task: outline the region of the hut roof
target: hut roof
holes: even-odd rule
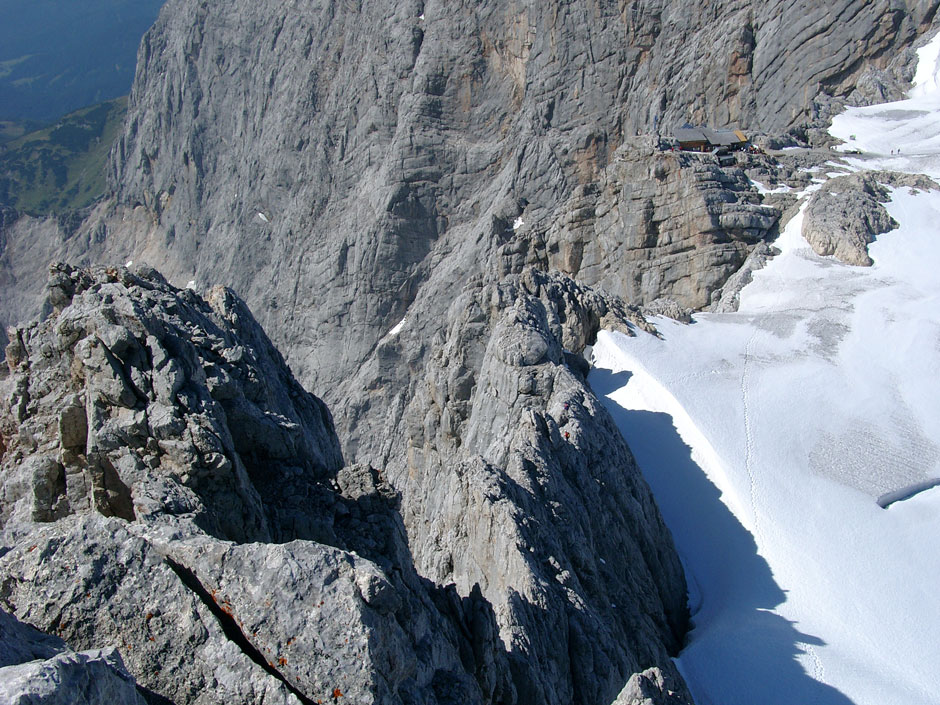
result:
[[[707,142],[709,141],[707,136],[702,128],[690,126],[684,126],[674,130],[674,138],[680,142]]]
[[[698,127],[687,124],[674,130],[674,138],[679,142],[703,142],[715,147],[730,146],[746,142],[748,138],[739,130],[728,130],[724,129],[718,130],[705,127]]]

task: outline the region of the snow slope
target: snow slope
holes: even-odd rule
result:
[[[928,488],[940,473],[940,192],[914,193],[900,188],[886,207],[901,226],[870,245],[873,268],[852,267],[814,254],[800,234],[802,213],[789,223],[776,244],[783,251],[744,289],[737,314],[698,314],[692,326],[656,319],[662,338],[600,333],[590,381],[617,420],[656,496],[686,566],[694,628],[678,663],[700,705],[849,705],[940,705],[940,487]],[[940,90],[936,82],[940,37],[920,51],[920,69],[909,101],[848,111],[834,121],[832,132],[869,153],[851,161],[858,169],[887,168],[940,176]]]

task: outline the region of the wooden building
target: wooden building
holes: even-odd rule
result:
[[[684,151],[707,152],[718,150],[725,150],[730,151],[742,149],[746,146],[747,138],[740,130],[716,130],[705,127],[699,127],[686,124],[674,131],[674,139],[680,149]]]

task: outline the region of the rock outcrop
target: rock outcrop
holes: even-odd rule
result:
[[[19,705],[23,703],[41,703],[51,705],[144,705],[145,701],[137,691],[135,682],[127,671],[117,650],[113,648],[75,653],[60,639],[43,633],[22,622],[0,607],[0,702],[4,705]]]
[[[634,675],[627,684],[612,705],[680,705],[684,700],[681,694],[681,687],[674,683],[658,669],[654,668]]]
[[[48,705],[145,705],[146,701],[137,690],[134,680],[127,671],[117,650],[113,648],[76,653],[70,650],[61,640],[42,633],[21,622],[0,608],[0,704],[5,705],[21,705],[25,703]]]
[[[774,236],[781,212],[765,204],[743,171],[736,167],[720,167],[713,156],[635,148],[618,149],[597,182],[577,190],[546,233],[532,238],[531,243],[545,242],[541,263],[546,269],[564,272],[589,285],[596,285],[628,301],[647,304],[666,296],[685,308],[697,310],[707,307],[713,295],[741,266],[757,245]]]
[[[300,387],[245,306],[228,289],[212,289],[204,300],[190,289],[176,290],[149,267],[82,270],[56,264],[48,284],[50,316],[44,321],[11,330],[0,407],[0,600],[16,617],[78,649],[117,648],[138,685],[156,703],[327,702],[336,691],[360,703],[599,703],[612,701],[632,674],[656,667],[681,684],[669,657],[680,648],[687,620],[682,570],[650,494],[611,421],[584,383],[586,363],[575,354],[604,326],[648,326],[636,310],[563,277],[530,270],[497,284],[476,282],[450,307],[449,324],[429,352],[428,378],[388,410],[390,426],[407,432],[384,436],[386,463],[344,466],[327,407]],[[395,336],[384,343],[383,359],[394,360]]]
[[[224,288],[211,291],[206,302],[190,290],[175,290],[149,268],[76,270],[62,264],[52,269],[48,290],[52,314],[45,322],[11,330],[0,420],[0,597],[15,616],[81,650],[104,644],[120,649],[128,669],[143,689],[175,703],[314,702],[340,691],[360,702],[514,702],[513,691],[491,608],[471,595],[462,600],[416,576],[392,491],[374,470],[361,466],[344,468],[327,407],[298,385],[244,305]]]
[[[899,227],[882,205],[891,199],[888,187],[908,187],[923,190],[940,188],[930,178],[892,172],[867,172],[843,176],[829,180],[813,195],[806,209],[801,232],[816,253],[822,256],[833,256],[847,264],[870,267],[873,263],[868,253],[868,246],[878,235]]]
[[[687,617],[681,567],[663,536],[668,534],[630,454],[607,413],[583,381],[589,366],[578,354],[601,327],[647,326],[640,316],[614,298],[598,294],[562,275],[547,275],[531,268],[497,283],[471,282],[449,308],[442,334],[433,341],[424,377],[403,394],[389,425],[404,430],[386,437],[383,451],[390,480],[403,494],[403,516],[419,571],[437,583],[454,582],[460,595],[478,583],[483,596],[494,605],[502,639],[506,642],[520,703],[606,703],[612,701],[630,675],[652,662],[672,672],[668,654],[680,649]],[[396,340],[385,342],[388,357],[395,355]]]

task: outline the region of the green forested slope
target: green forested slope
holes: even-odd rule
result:
[[[10,206],[21,212],[36,215],[58,214],[87,206],[104,194],[106,186],[105,171],[109,151],[126,113],[127,98],[123,97],[73,112],[50,126],[15,139],[0,147],[0,205]]]

